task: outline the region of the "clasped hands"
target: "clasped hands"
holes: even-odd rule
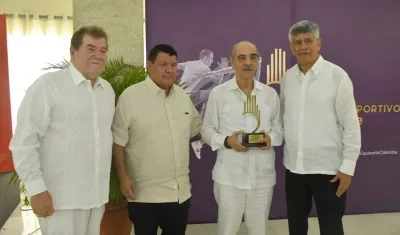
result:
[[[232,133],[232,135],[228,137],[227,144],[233,149],[238,152],[243,152],[247,151],[247,147],[243,146],[238,139],[238,136],[244,133],[244,131],[242,130]],[[261,147],[258,148],[261,150],[269,150],[271,146],[271,139],[269,135],[263,130],[260,132],[263,133],[265,136],[266,137],[259,142],[260,143],[267,143],[267,146]]]

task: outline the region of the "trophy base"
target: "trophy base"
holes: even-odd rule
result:
[[[259,142],[262,141],[265,137],[266,136],[262,133],[243,133],[242,136],[242,145],[246,147],[266,147],[267,145],[267,143],[263,142]]]

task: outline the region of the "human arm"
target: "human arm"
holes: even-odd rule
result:
[[[217,131],[219,126],[218,109],[218,98],[217,89],[212,89],[208,99],[204,117],[203,125],[201,130],[201,134],[204,141],[206,143],[211,147],[213,151],[217,150],[221,148],[225,148],[224,143],[227,136],[221,134]]]
[[[218,107],[218,100],[222,98],[218,94],[216,89],[212,89],[209,96],[205,113],[203,125],[202,129],[201,134],[205,143],[206,143],[211,147],[213,151],[223,148],[232,148],[237,151],[245,151],[247,148],[240,144],[240,143],[236,137],[244,132],[242,131],[237,131],[233,133],[229,136],[220,134],[218,131],[219,126]]]
[[[335,106],[338,122],[343,129],[342,134],[343,161],[335,177],[330,182],[334,183],[339,181],[339,185],[336,194],[339,198],[350,187],[351,179],[354,174],[356,163],[358,159],[361,147],[361,133],[353,91],[353,85],[346,73],[345,76],[338,87]]]
[[[17,173],[20,178],[25,185],[28,198],[47,191],[46,183],[43,178],[43,174],[39,157],[39,150],[41,146],[41,139],[44,137],[49,125],[51,116],[51,111],[54,101],[51,91],[46,83],[40,78],[39,78],[29,87],[20,105],[17,118],[17,125],[13,136],[10,143],[10,149],[12,152],[14,165]]]
[[[282,144],[283,144],[285,139],[284,130],[284,121],[285,103],[285,84],[286,78],[285,80],[286,74],[287,73],[284,73],[280,81],[280,91],[279,96],[280,108],[279,112],[281,120],[282,128]]]
[[[126,100],[122,94],[119,99],[116,106],[112,128],[113,136],[113,163],[117,173],[118,178],[120,182],[122,194],[127,198],[134,199],[134,192],[135,186],[134,182],[128,175],[126,170],[125,159],[125,152],[124,148],[129,140],[129,133],[130,123],[129,125],[130,110]]]
[[[282,145],[283,139],[283,135],[282,118],[280,110],[281,108],[280,100],[278,95],[276,91],[272,88],[272,99],[271,120],[270,119],[271,125],[271,130],[269,134],[269,135],[271,139],[271,145],[274,146],[278,146]]]
[[[196,137],[194,136],[200,135],[200,133],[202,126],[202,121],[200,117],[199,112],[198,112],[190,98],[189,97],[188,102],[190,102],[192,116],[191,125],[191,130],[190,128],[191,133],[190,134],[191,138]]]
[[[353,176],[358,158],[360,153],[361,145],[361,132],[357,112],[355,100],[353,92],[353,85],[350,79],[346,74],[345,78],[341,82],[338,88],[335,107],[339,124],[343,129],[342,135],[343,157],[343,162],[338,171],[348,175]]]
[[[39,155],[39,150],[41,146],[41,140],[45,135],[51,120],[51,111],[54,101],[51,90],[43,80],[39,78],[29,87],[20,106],[17,118],[17,125],[13,136],[10,143],[10,149],[12,152],[14,165],[17,173],[25,186],[27,195],[29,199],[33,212],[38,216],[43,217],[51,216],[54,212],[53,202],[50,194],[47,190],[46,184],[43,177]]]

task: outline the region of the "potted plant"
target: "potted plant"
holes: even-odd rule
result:
[[[129,219],[126,207],[127,202],[121,192],[118,178],[113,163],[112,165],[110,175],[110,184],[109,201],[106,205],[106,210],[101,225],[101,235],[130,235],[132,228],[132,224]],[[147,70],[141,66],[135,66],[124,62],[122,58],[118,59],[110,59],[106,62],[104,71],[100,76],[109,82],[114,90],[116,97],[116,103],[119,97],[125,89],[134,84],[144,81],[147,76]],[[21,191],[23,203],[25,206],[29,206],[29,201],[26,195],[26,188],[15,171],[10,180],[9,184],[19,184]],[[64,59],[64,60],[56,64],[51,64],[42,70],[52,70],[63,69],[69,66],[70,62]]]

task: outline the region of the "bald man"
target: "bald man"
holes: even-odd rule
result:
[[[237,233],[244,215],[249,235],[267,235],[267,225],[274,186],[276,182],[275,163],[275,153],[272,147],[281,145],[283,133],[280,112],[280,103],[278,94],[274,89],[254,79],[260,57],[259,53],[255,45],[249,42],[240,42],[233,46],[230,61],[236,75],[230,80],[212,89],[208,101],[201,134],[205,142],[210,145],[213,151],[217,151],[217,159],[213,170],[214,194],[218,207],[218,235],[232,235]],[[253,115],[244,115],[244,103],[249,95],[256,95],[256,102],[261,113],[260,126],[257,132],[265,133],[265,137],[262,141],[268,146],[262,147],[245,147],[240,140],[242,134],[252,132],[257,126],[257,122]]]

